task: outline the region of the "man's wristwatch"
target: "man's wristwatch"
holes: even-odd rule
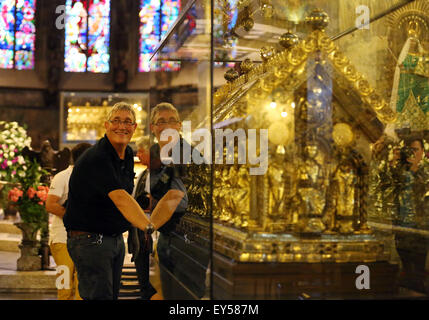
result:
[[[155,229],[154,228],[153,224],[151,223],[149,223],[145,229],[145,232],[149,235],[153,233]]]

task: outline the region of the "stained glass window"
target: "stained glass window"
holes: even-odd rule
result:
[[[178,16],[180,7],[180,0],[141,0],[140,5],[140,10],[139,14],[140,20],[140,44],[139,67],[139,72],[160,71],[178,71],[180,68],[180,62],[162,61],[151,61],[149,60],[159,42],[167,32]]]
[[[0,68],[9,69],[16,69],[21,70],[34,68],[35,34],[36,34],[35,21],[35,16],[36,0],[0,0]]]
[[[67,72],[84,72],[105,73],[109,72],[109,67],[110,55],[109,51],[110,31],[110,0],[66,0],[65,50],[65,63],[64,70]]]

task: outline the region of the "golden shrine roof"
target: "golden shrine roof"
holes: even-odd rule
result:
[[[308,77],[307,67],[309,59],[318,55],[335,70],[332,79],[342,91],[351,91],[360,98],[361,102],[373,110],[380,121],[385,124],[394,122],[396,118],[396,112],[390,108],[389,104],[374,89],[364,75],[360,73],[334,42],[325,34],[324,27],[326,26],[311,18],[313,14],[320,15],[320,11],[315,10],[309,18],[314,29],[306,38],[295,45],[291,45],[279,53],[273,48],[261,48],[262,63],[255,65],[248,61],[242,62],[241,67],[243,74],[239,75],[232,72],[225,76],[230,81],[216,91],[213,98],[214,107],[217,111],[237,100],[246,93],[252,92],[254,96],[261,95],[266,96],[276,88],[281,85],[287,89],[292,91],[298,88]]]

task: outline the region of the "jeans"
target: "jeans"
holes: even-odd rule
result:
[[[122,271],[125,253],[125,247],[122,234],[115,237],[98,235],[99,234],[91,234],[89,235],[81,235],[73,237],[68,237],[67,244],[67,248],[77,270],[80,296],[85,300],[114,300],[118,299],[120,287]]]

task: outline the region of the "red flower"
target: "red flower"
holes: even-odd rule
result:
[[[8,198],[10,201],[17,202],[22,195],[23,195],[23,191],[15,187],[9,191]]]
[[[31,199],[33,199],[36,194],[36,190],[32,187],[29,187],[28,191],[27,192],[28,197]]]
[[[46,189],[42,189],[44,190],[40,190],[36,192],[38,198],[44,202],[45,200],[46,202],[47,197],[47,193]]]
[[[47,194],[49,191],[49,187],[45,186],[39,186],[36,188],[40,191],[46,191]]]

